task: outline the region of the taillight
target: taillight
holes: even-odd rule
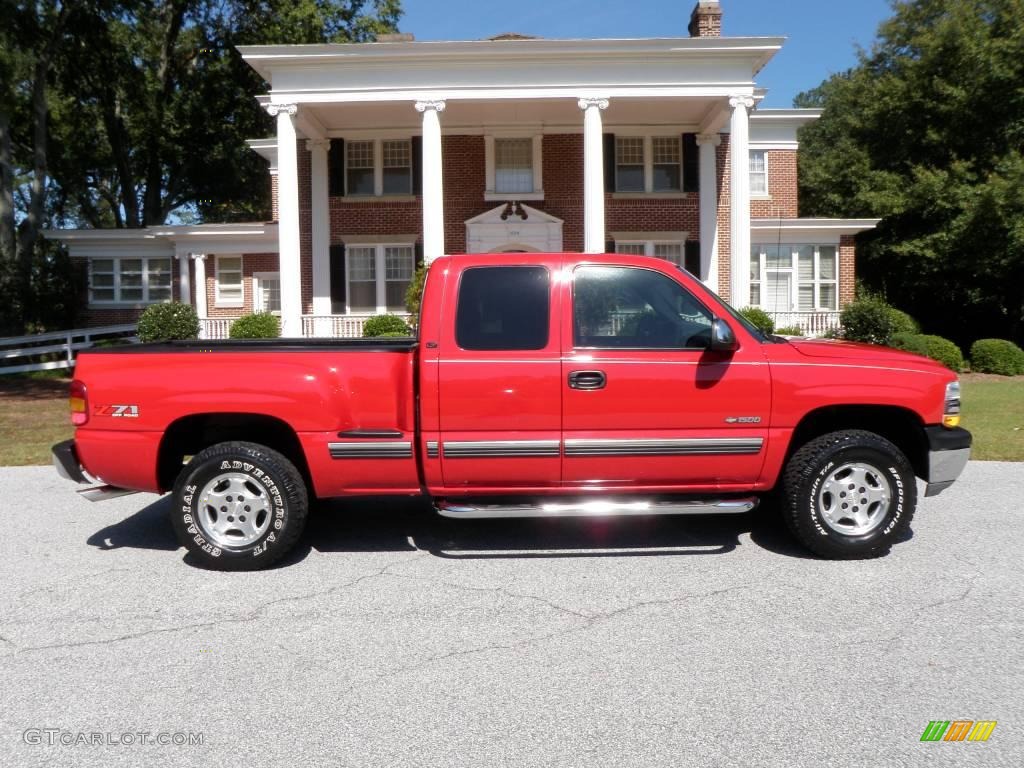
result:
[[[72,424],[76,426],[81,426],[87,423],[89,417],[88,410],[87,390],[85,384],[78,380],[73,380],[70,386],[69,402]]]

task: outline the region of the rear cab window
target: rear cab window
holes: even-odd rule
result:
[[[551,278],[547,267],[536,265],[519,266],[491,266],[469,267],[463,271],[459,285],[455,323],[455,334],[457,347],[469,351],[521,351],[542,350],[548,346],[550,335],[550,310]]]

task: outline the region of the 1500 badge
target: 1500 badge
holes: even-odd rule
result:
[[[139,418],[139,405],[99,405],[95,407],[94,415],[127,418]]]
[[[761,416],[741,416],[739,417],[729,417],[725,418],[725,422],[731,424],[756,424],[761,422]]]

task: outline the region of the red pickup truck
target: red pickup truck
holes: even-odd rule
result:
[[[689,274],[662,260],[624,255],[492,254],[442,257],[430,265],[416,338],[183,342],[92,350],[79,356],[70,398],[76,438],[53,447],[55,464],[68,479],[103,484],[82,492],[95,499],[131,491],[174,492],[173,523],[181,542],[206,567],[235,570],[264,568],[285,554],[301,535],[312,498],[391,494],[428,494],[440,514],[455,518],[741,513],[754,509],[760,496],[776,490],[790,529],[813,553],[835,559],[883,555],[905,533],[917,504],[917,476],[929,497],[950,486],[968,462],[971,434],[959,427],[960,395],[956,376],[933,360],[885,348],[826,340],[790,340],[763,334]]]

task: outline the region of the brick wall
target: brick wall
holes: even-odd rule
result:
[[[730,182],[729,135],[723,134],[721,138],[721,143],[716,149],[717,171],[718,207],[718,260],[719,278],[718,293],[725,301],[730,301],[730,287],[731,273],[730,256],[731,238],[730,234],[731,220],[730,195],[731,193]]]
[[[855,299],[855,285],[856,259],[854,235],[844,235],[840,237],[839,258],[839,306],[840,310]]]
[[[794,218],[798,216],[797,201],[797,150],[771,150],[767,152],[769,199],[755,199],[751,201],[751,218]]]

